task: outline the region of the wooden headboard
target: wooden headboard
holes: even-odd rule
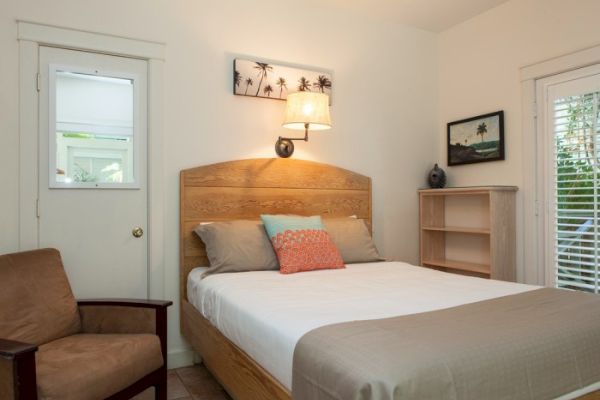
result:
[[[321,215],[325,217],[347,216],[354,215],[366,220],[370,228],[372,222],[371,201],[371,178],[341,168],[314,162],[291,159],[247,159],[213,164],[180,171],[180,294],[182,299],[187,299],[186,287],[187,277],[192,268],[202,265],[209,265],[203,243],[192,230],[202,222],[221,221],[239,219],[258,219],[261,214],[278,214]]]

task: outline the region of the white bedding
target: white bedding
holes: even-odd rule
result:
[[[536,289],[536,286],[468,277],[440,272],[399,262],[373,263],[348,265],[346,269],[314,271],[287,275],[281,274],[277,271],[260,271],[211,275],[202,280],[200,276],[206,268],[196,268],[189,274],[187,286],[189,302],[228,338],[254,359],[286,387],[291,390],[293,351],[298,340],[307,332],[318,327],[339,322],[382,318],[431,311]]]

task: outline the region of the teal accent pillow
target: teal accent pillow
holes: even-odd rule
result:
[[[330,269],[345,268],[343,260],[338,250],[331,239],[324,226],[320,216],[307,217],[288,215],[260,215],[278,259],[280,266],[280,272],[286,274],[321,269]]]
[[[260,215],[269,237],[272,237],[287,230],[299,230],[303,229],[324,230],[325,228],[320,216],[313,216],[307,217],[291,215]]]

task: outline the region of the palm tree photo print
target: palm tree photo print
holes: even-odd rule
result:
[[[504,160],[504,134],[503,111],[496,112],[454,122],[448,123],[448,166],[499,160]]]
[[[272,64],[264,62],[241,59],[235,59],[233,71],[233,90],[235,95],[283,100],[286,100],[288,93],[299,91],[308,91],[328,94],[331,100],[332,86],[332,80],[331,73],[320,71],[315,71],[279,65]]]

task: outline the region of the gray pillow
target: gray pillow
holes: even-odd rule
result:
[[[385,260],[380,255],[374,243],[364,220],[355,218],[334,218],[322,220],[326,229],[335,245],[338,249],[343,259],[345,264],[381,261]]]
[[[279,270],[279,265],[271,243],[265,231],[264,226],[260,221],[242,220],[234,220],[236,221],[218,222],[198,225],[194,230],[205,244],[207,256],[210,263],[209,269],[204,273],[203,277],[210,274],[230,272],[240,272],[266,270]]]

